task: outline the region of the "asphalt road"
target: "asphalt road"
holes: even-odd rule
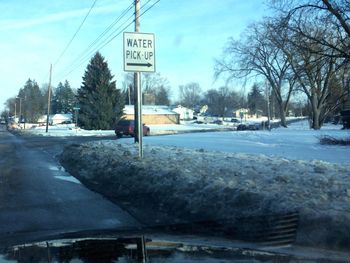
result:
[[[97,140],[102,138],[52,138],[40,136],[17,136],[8,132],[4,127],[0,126],[0,243],[8,237],[22,237],[46,235],[56,233],[65,233],[79,231],[132,228],[138,227],[139,223],[130,215],[114,204],[83,186],[79,181],[65,172],[58,162],[56,156],[65,144],[73,142],[80,142],[90,140]]]

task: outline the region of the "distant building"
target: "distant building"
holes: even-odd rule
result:
[[[49,115],[49,124],[51,125],[60,124],[64,122],[66,123],[71,122],[72,122],[73,118],[73,115],[70,113],[66,114],[59,114]],[[38,120],[37,122],[40,124],[42,124],[46,123],[47,119],[47,115],[42,115]]]
[[[253,119],[259,118],[263,116],[263,111],[261,110],[257,110],[255,114],[251,114],[249,109],[245,108],[241,108],[233,111],[233,117],[240,119],[244,119],[245,120],[254,118]]]
[[[57,124],[66,123],[71,123],[73,119],[73,115],[70,113],[66,114],[57,114],[53,115],[52,119],[52,123],[53,125]]]
[[[177,106],[177,107],[173,109],[173,111],[179,114],[180,118],[180,120],[191,120],[193,119],[194,111],[194,110],[184,107],[180,105]]]
[[[171,110],[168,106],[150,105],[143,105],[142,108],[142,122],[147,125],[156,124],[179,124],[180,116],[179,114]],[[124,109],[124,118],[128,120],[134,120],[134,105],[126,105]]]
[[[38,119],[37,123],[41,124],[45,124],[47,120],[47,115],[41,115]],[[49,124],[52,124],[52,119],[53,115],[49,115]]]

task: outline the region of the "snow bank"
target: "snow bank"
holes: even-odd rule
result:
[[[187,149],[170,146],[145,146],[145,159],[139,160],[136,146],[128,144],[122,144],[117,141],[103,141],[67,146],[61,156],[61,162],[70,173],[94,190],[125,204],[125,207],[140,219],[152,219],[154,224],[201,220],[229,220],[234,223],[237,218],[264,215],[297,210],[300,214],[300,222],[296,244],[350,250],[350,166],[332,164],[320,161],[302,161],[256,155],[215,152],[209,152],[202,149]],[[157,212],[168,214],[169,218],[158,216]],[[149,214],[144,214],[144,207],[148,207]],[[143,213],[137,213],[138,209]]]

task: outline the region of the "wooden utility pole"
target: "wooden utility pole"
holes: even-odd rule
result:
[[[47,112],[46,129],[46,133],[48,132],[49,118],[50,113],[50,109],[51,93],[51,85],[52,69],[52,65],[51,63],[50,68],[49,80],[48,89],[48,95]]]
[[[134,136],[134,141],[135,143],[139,142],[139,129],[138,125],[139,121],[139,107],[138,103],[140,98],[138,93],[140,78],[140,73],[138,72],[134,72]],[[140,32],[140,23],[139,19],[140,5],[140,0],[134,0],[135,2],[135,32]]]

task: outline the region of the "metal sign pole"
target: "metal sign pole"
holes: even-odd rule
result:
[[[136,72],[137,82],[138,86],[137,84],[138,102],[137,100],[138,106],[138,129],[138,134],[139,152],[139,157],[142,158],[143,158],[143,140],[142,142],[143,137],[143,133],[142,114],[142,100],[141,81],[141,74],[140,72]]]

